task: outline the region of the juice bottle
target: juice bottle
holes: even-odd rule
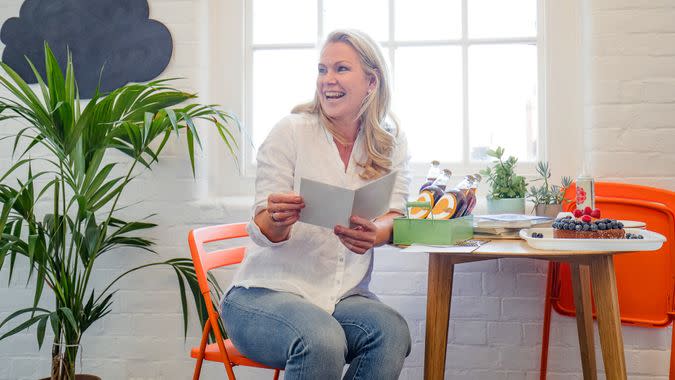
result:
[[[431,163],[426,176],[426,181],[420,188],[420,192],[425,188],[429,186],[440,176],[441,172],[440,166],[440,162],[434,159]]]
[[[467,186],[465,178],[457,187],[444,191],[444,194],[436,201],[431,213],[426,219],[449,219],[455,217],[460,216],[466,205],[466,196],[463,187]]]
[[[451,171],[445,168],[431,184],[422,186],[417,201],[424,202],[429,202],[432,208],[428,209],[416,207],[411,208],[410,213],[409,211],[410,218],[417,219],[423,219],[430,216],[433,208],[443,195],[447,184],[449,181],[451,175]]]
[[[447,169],[443,169],[437,178],[431,184],[427,186],[423,186],[421,190],[423,192],[425,191],[433,193],[434,202],[435,204],[444,193],[447,185],[453,172]]]
[[[457,200],[457,205],[456,209],[454,213],[451,217],[458,217],[463,216],[468,206],[470,189],[474,181],[474,177],[468,174],[459,184],[452,189],[446,191],[453,194]]]
[[[470,215],[477,202],[476,193],[478,184],[483,179],[479,174],[475,174],[471,177],[473,177],[473,181],[469,189],[467,196],[468,200],[467,201],[467,207],[461,216]]]

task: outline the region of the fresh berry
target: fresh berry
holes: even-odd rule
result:
[[[573,213],[576,218],[578,218],[582,216],[583,214],[581,210],[577,209],[573,211]]]
[[[576,231],[580,231],[582,230],[582,226],[580,225],[576,225],[575,228]]]
[[[597,224],[591,224],[590,229],[590,230],[594,232],[598,230],[598,228]]]
[[[622,222],[618,222],[617,224],[619,229],[624,228],[624,226]]]
[[[584,209],[583,213],[584,215],[588,215],[590,216],[593,211],[594,210],[590,208],[592,207],[586,206]]]
[[[606,230],[607,228],[606,224],[602,222],[599,222],[598,225],[598,229],[601,230]]]
[[[591,221],[591,216],[589,215],[583,215],[581,218],[582,221],[586,223],[590,223]]]
[[[583,231],[587,231],[590,230],[590,224],[586,224],[586,223],[582,225],[582,229]]]
[[[590,215],[592,215],[590,216],[597,219],[601,217],[600,209],[596,208],[597,209],[594,209]]]

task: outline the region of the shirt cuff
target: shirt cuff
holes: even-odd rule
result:
[[[287,243],[290,239],[292,235],[292,226],[288,239],[278,242],[273,242],[266,237],[262,232],[259,227],[254,221],[255,220],[250,220],[248,224],[246,229],[252,241],[257,245],[263,247],[274,247],[283,245]]]

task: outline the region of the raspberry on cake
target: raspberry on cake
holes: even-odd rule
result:
[[[625,231],[622,223],[616,220],[606,218],[600,219],[600,209],[591,210],[589,206],[584,210],[575,210],[574,217],[568,216],[561,218],[555,220],[552,226],[554,230],[553,233],[554,238],[581,239],[621,239],[625,237]]]

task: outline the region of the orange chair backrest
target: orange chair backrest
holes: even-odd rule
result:
[[[206,251],[205,244],[212,242],[248,236],[246,229],[247,223],[230,224],[212,226],[191,230],[188,235],[188,240],[195,271],[208,314],[208,321],[203,334],[213,332],[229,377],[234,378],[229,357],[225,348],[223,338],[218,324],[219,316],[213,306],[207,274],[210,269],[241,263],[245,255],[246,247],[236,247],[210,251]],[[202,339],[206,339],[206,334]]]
[[[244,258],[246,247],[235,247],[208,252],[205,247],[205,244],[229,239],[247,237],[246,227],[247,223],[235,223],[229,224],[212,226],[195,229],[190,231],[188,237],[189,246],[201,292],[204,294],[211,292],[209,286],[207,279],[207,272],[212,269],[216,268],[240,263]]]
[[[668,239],[659,250],[622,254],[614,256],[621,320],[625,323],[653,327],[661,327],[670,324],[672,317],[671,313],[674,309],[673,301],[675,265],[675,214],[675,192],[643,186],[619,183],[599,182],[595,184],[596,207],[601,209],[602,216],[614,219],[645,221],[648,229],[660,233]],[[553,307],[561,314],[574,315],[574,306],[569,266],[561,265],[553,291]],[[575,189],[574,185],[566,192],[566,198],[574,200]],[[576,206],[573,202],[565,205],[567,211],[573,210]]]

